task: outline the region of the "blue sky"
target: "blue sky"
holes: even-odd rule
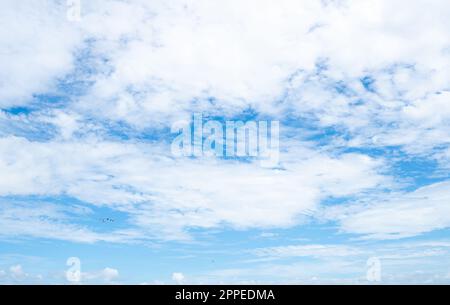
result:
[[[268,283],[310,284],[315,283],[374,284],[367,276],[372,258],[380,262],[381,283],[449,283],[450,279],[450,39],[449,1],[364,0],[308,1],[145,1],[141,0],[43,1],[36,3],[5,0],[0,11],[0,283],[66,283],[67,258],[78,257],[81,263],[81,284]],[[174,122],[189,120],[195,112],[223,123],[228,120],[280,121],[280,158],[278,166],[265,167],[255,158],[175,157],[170,146],[177,134],[170,132]]]

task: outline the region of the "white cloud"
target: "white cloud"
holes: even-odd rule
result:
[[[365,204],[345,205],[332,208],[328,211],[330,217],[338,220],[341,226],[341,230],[348,233],[360,234],[367,238],[380,239],[392,239],[413,236],[450,226],[450,207],[448,203],[450,199],[450,185],[447,181],[420,188],[412,192],[396,195],[389,195],[389,198]]]
[[[262,232],[259,236],[259,237],[264,238],[274,238],[278,236],[278,234],[277,233],[267,232]]]
[[[15,280],[21,280],[25,279],[28,275],[24,272],[21,265],[14,265],[9,268],[10,276]]]
[[[119,271],[116,269],[108,267],[107,267],[102,270],[98,271],[88,272],[82,273],[82,282],[105,282],[109,283],[114,281],[118,279],[119,277]]]
[[[198,1],[194,2],[182,1],[168,3],[156,2],[149,4],[144,2],[124,3],[110,2],[90,5],[83,27],[86,34],[97,38],[94,48],[109,58],[114,73],[99,76],[92,92],[77,106],[89,113],[126,121],[137,126],[160,123],[194,109],[222,113],[238,113],[250,105],[259,111],[278,114],[284,110],[285,105],[275,105],[288,87],[288,80],[294,72],[303,71],[307,74],[315,74],[318,60],[327,60],[328,70],[323,74],[331,79],[359,85],[358,93],[363,99],[368,97],[358,80],[368,74],[374,77],[378,96],[372,94],[373,103],[352,114],[347,101],[331,96],[332,88],[310,87],[312,100],[303,95],[295,104],[296,110],[303,112],[313,107],[315,111],[321,112],[313,103],[320,103],[318,108],[325,109],[330,118],[322,117],[320,121],[336,124],[344,119],[348,127],[357,121],[365,121],[367,114],[373,120],[374,111],[390,114],[389,104],[394,105],[400,92],[415,100],[447,87],[449,76],[446,49],[450,44],[448,40],[449,18],[439,17],[449,4],[445,1],[418,1],[412,4],[407,1],[365,1],[313,2],[283,1],[274,3],[269,1],[230,1],[224,2]],[[397,65],[415,66],[413,72],[403,68],[391,75],[390,67]],[[206,100],[212,96],[218,101],[213,107]],[[117,25],[98,30],[98,24],[113,24]],[[391,11],[402,12],[398,18],[392,19]]]
[[[147,2],[91,1],[83,4],[83,22],[73,24],[64,20],[66,7],[50,1],[40,5],[9,4],[3,14],[15,22],[20,22],[14,16],[22,16],[27,20],[20,23],[25,39],[9,30],[10,21],[4,26],[5,48],[29,49],[34,54],[4,52],[6,58],[2,62],[12,65],[23,63],[23,57],[34,62],[26,64],[27,73],[15,66],[3,70],[7,81],[18,81],[21,94],[43,90],[36,79],[48,83],[51,78],[64,73],[52,70],[54,60],[61,58],[55,65],[67,73],[75,50],[86,48],[79,37],[90,41],[89,49],[93,56],[106,58],[110,73],[99,72],[89,76],[96,83],[87,95],[70,107],[84,116],[106,117],[115,120],[123,120],[135,126],[169,124],[172,118],[197,110],[232,114],[251,106],[259,111],[279,115],[289,106],[300,114],[314,114],[325,125],[343,125],[356,132],[353,145],[366,143],[375,136],[377,145],[411,145],[418,139],[430,141],[435,145],[448,140],[447,126],[428,132],[424,125],[414,129],[419,118],[415,113],[429,113],[445,104],[428,100],[434,93],[446,90],[450,76],[448,60],[450,43],[448,37],[449,19],[442,14],[447,8],[447,1],[417,1],[413,4],[407,1],[366,1],[302,2],[288,0],[279,2],[241,1],[214,2],[206,1]],[[352,98],[336,94],[333,82],[343,82],[356,93]],[[368,75],[373,78],[375,93],[366,93],[359,80]],[[396,135],[386,134],[388,130],[379,126],[380,120],[385,126],[399,122],[401,128]],[[436,125],[449,119],[446,110],[436,118],[427,120]],[[318,76],[315,63],[324,59],[328,68]],[[52,52],[39,47],[41,41],[52,48]],[[279,100],[291,88],[288,101]],[[391,11],[402,12],[395,19],[391,18]],[[357,107],[352,102],[363,99],[365,103]],[[407,131],[413,127],[413,136],[405,137]],[[42,29],[37,36],[32,32],[36,28]],[[206,100],[215,97],[215,106]],[[30,85],[40,88],[25,90]],[[13,14],[13,8],[22,13]],[[258,12],[252,9],[258,4]],[[65,135],[71,135],[66,128]]]
[[[76,50],[89,48],[90,56],[107,59],[102,66],[91,68],[100,70],[88,76],[95,84],[88,94],[69,107],[82,115],[125,121],[135,126],[169,125],[172,119],[196,110],[227,114],[239,113],[250,106],[261,112],[279,115],[289,107],[301,114],[316,114],[324,125],[344,125],[368,139],[387,130],[373,130],[378,119],[386,124],[403,122],[403,111],[411,113],[411,105],[404,103],[405,99],[412,101],[414,107],[419,110],[425,107],[435,110],[438,105],[424,101],[427,96],[447,89],[450,72],[448,61],[450,42],[448,38],[449,18],[443,14],[448,8],[448,2],[444,0],[410,2],[405,0],[385,1],[291,1],[187,1],[181,0],[168,3],[164,1],[95,1],[83,2],[83,18],[81,23],[71,23],[65,20],[67,6],[49,0],[43,4],[19,4],[11,0],[3,11],[5,23],[2,29],[5,53],[2,82],[19,82],[7,85],[5,103],[14,103],[20,97],[47,90],[48,84],[72,70],[73,57]],[[336,95],[334,86],[324,87],[322,82],[325,78],[344,83],[357,92],[355,99]],[[304,75],[310,75],[311,84],[300,83],[295,86],[303,93],[291,95],[288,103],[281,98],[297,79],[299,71]],[[366,93],[359,80],[366,75],[373,77],[376,94]],[[316,62],[326,61],[327,69],[317,76]],[[364,105],[357,107],[351,105],[357,98],[366,100]],[[441,121],[449,117],[445,110],[440,116]],[[393,19],[391,11],[401,12]],[[215,106],[207,101],[214,96]],[[378,144],[389,143],[388,138]]]
[[[0,14],[0,107],[7,107],[26,104],[30,102],[33,94],[55,91],[57,78],[62,78],[74,68],[74,54],[81,41],[79,33],[66,19],[65,6],[55,5],[55,1],[27,2],[21,2],[6,0],[2,2]]]
[[[337,157],[331,157],[297,145],[289,149],[281,161],[286,170],[272,170],[259,167],[259,162],[245,163],[236,161],[173,159],[167,156],[170,148],[143,144],[121,144],[110,142],[61,142],[45,143],[33,142],[18,138],[0,138],[0,168],[8,176],[0,176],[0,195],[68,195],[95,205],[108,207],[128,214],[133,223],[152,237],[175,239],[186,238],[185,230],[189,228],[210,228],[222,226],[231,226],[235,228],[288,227],[302,222],[318,208],[320,201],[328,196],[348,196],[376,187],[382,183],[389,183],[389,179],[378,173],[382,162],[357,154],[348,154]],[[41,231],[19,230],[20,234],[36,234],[47,228],[50,232],[55,225],[61,226],[60,234],[74,230],[86,233],[79,236],[91,241],[106,238],[78,227],[72,227],[56,222],[51,226],[31,216],[30,221],[41,223]],[[7,218],[4,232],[13,233],[11,220]],[[117,232],[118,236],[112,236],[111,240],[122,237],[127,239],[127,232]],[[301,160],[295,157],[302,154]]]
[[[184,282],[185,276],[184,277],[183,273],[176,272],[172,274],[172,280],[178,284],[182,284]]]
[[[119,277],[119,273],[117,269],[115,269],[107,267],[108,268],[103,269],[101,273],[102,273],[102,277],[105,281],[109,281],[108,282],[116,279]]]
[[[244,265],[236,268],[218,269],[190,276],[190,283],[229,284],[348,284],[369,284],[366,277],[368,267],[367,262],[369,258],[377,257],[381,262],[382,284],[402,283],[413,284],[436,283],[448,283],[448,257],[450,248],[447,240],[430,240],[426,242],[415,241],[386,241],[382,242],[360,241],[354,240],[345,244],[313,244],[287,245],[254,249],[248,251],[255,259],[246,260]]]
[[[357,248],[341,245],[291,245],[289,246],[285,246],[266,248],[262,248],[254,250],[253,253],[258,256],[263,257],[281,258],[296,257],[318,257],[322,258],[341,257],[349,257],[357,255],[361,255],[363,252]]]

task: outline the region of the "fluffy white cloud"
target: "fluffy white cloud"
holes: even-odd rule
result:
[[[87,49],[91,57],[104,59],[94,65],[84,57],[78,65],[89,64],[94,73],[88,77],[95,83],[87,95],[72,107],[84,114],[125,121],[137,127],[169,123],[169,119],[196,110],[233,114],[251,106],[259,111],[278,115],[291,105],[280,104],[297,73],[316,75],[318,61],[327,67],[321,76],[351,85],[361,100],[371,97],[371,102],[361,107],[350,107],[352,100],[345,97],[333,95],[334,87],[325,88],[320,85],[321,79],[315,79],[305,94],[295,96],[292,104],[299,113],[313,109],[324,124],[336,124],[344,119],[347,126],[357,128],[365,121],[396,114],[398,121],[402,112],[400,100],[408,99],[419,102],[428,95],[447,89],[450,71],[448,61],[450,42],[448,38],[449,19],[442,12],[447,11],[448,3],[444,0],[410,2],[405,0],[385,1],[301,1],[285,0],[276,2],[266,1],[176,1],[168,3],[161,1],[123,1],[82,1],[82,22],[72,24],[66,20],[66,6],[62,2],[48,1],[42,4],[21,4],[11,1],[2,12],[4,22],[1,40],[4,44],[2,78],[5,105],[13,103],[20,97],[47,90],[52,82],[72,71],[75,50]],[[366,94],[358,81],[365,76],[373,77],[375,94]],[[392,18],[392,11],[397,12],[396,18]]]
[[[450,208],[449,204],[450,196],[450,184],[447,182],[443,182],[424,187],[412,192],[396,195],[390,195],[389,198],[366,204],[359,204],[346,206],[342,206],[331,208],[328,212],[330,217],[339,220],[342,231],[349,233],[361,234],[367,238],[380,239],[392,239],[413,236],[439,229],[447,228],[450,224]]]
[[[357,154],[347,154],[337,157],[315,152],[306,146],[293,145],[281,158],[283,170],[261,168],[258,162],[249,163],[208,159],[193,160],[188,158],[174,159],[168,156],[169,147],[144,144],[123,144],[103,141],[39,143],[19,138],[10,137],[0,139],[0,168],[8,176],[1,176],[0,195],[58,195],[65,194],[95,205],[108,207],[128,214],[135,225],[148,232],[150,237],[186,239],[185,228],[211,228],[225,225],[238,228],[273,227],[288,227],[299,223],[316,210],[321,200],[331,196],[348,196],[376,187],[383,183],[389,183],[389,179],[379,173],[383,165],[377,160]],[[18,223],[15,219],[5,217],[4,229],[15,227]],[[94,233],[85,232],[82,236],[88,240],[104,239]],[[58,233],[63,234],[76,228],[62,226]],[[28,217],[33,222],[41,220],[33,214]],[[125,238],[133,232],[116,232]],[[23,215],[42,211],[32,208]],[[46,228],[48,224],[41,222],[41,229]],[[111,241],[120,238],[112,236]],[[28,234],[22,229],[20,234]]]
[[[104,282],[109,283],[113,282],[119,278],[119,271],[116,269],[108,267],[105,268],[99,271],[83,272],[82,275],[81,280],[82,278],[82,283],[100,283]]]
[[[26,272],[24,268],[21,263],[16,263],[11,265],[4,270],[0,270],[0,284],[12,284],[10,283],[19,284],[42,284],[44,277],[40,274],[34,274]],[[2,257],[3,261],[2,263],[4,264],[12,258],[7,255]]]
[[[251,106],[259,111],[278,114],[285,109],[279,102],[294,75],[300,71],[311,74],[317,73],[316,64],[322,61],[327,68],[323,76],[342,82],[359,85],[358,98],[368,98],[358,80],[368,75],[375,80],[374,88],[377,92],[370,107],[363,107],[347,120],[349,126],[356,121],[364,121],[369,116],[391,113],[401,95],[416,100],[436,91],[447,89],[449,73],[447,56],[450,44],[447,33],[450,24],[448,18],[440,17],[448,4],[444,1],[418,1],[413,4],[407,1],[363,1],[303,2],[287,0],[278,2],[262,1],[229,1],[225,3],[212,1],[182,1],[167,3],[154,2],[150,4],[144,2],[118,3],[113,1],[91,4],[82,25],[85,35],[95,37],[94,49],[108,57],[113,73],[99,75],[91,93],[77,106],[84,111],[114,119],[121,119],[138,126],[167,122],[168,118],[197,109],[232,114]],[[303,95],[293,104],[300,113],[312,108],[320,113],[324,109],[330,117],[320,117],[323,122],[335,124],[354,110],[348,105],[351,100],[331,94],[335,89],[317,86],[310,88],[312,100]],[[98,24],[110,24],[113,20],[116,25],[98,30]],[[397,18],[392,18],[392,11],[401,12]],[[391,71],[395,66],[404,67]],[[132,23],[122,21],[133,19]]]
[[[178,284],[182,284],[184,281],[185,277],[183,273],[176,272],[172,274],[172,280]]]
[[[24,105],[31,102],[33,94],[45,93],[55,91],[58,78],[63,78],[74,69],[74,55],[81,42],[80,32],[66,19],[66,5],[58,5],[56,1],[26,2],[21,2],[10,0],[4,0],[0,12],[0,107],[4,108],[17,105]]]
[[[418,138],[436,145],[448,141],[448,114],[446,110],[432,120],[416,113],[432,113],[434,109],[445,107],[446,96],[432,97],[436,92],[445,91],[450,77],[448,60],[450,45],[447,33],[450,21],[442,14],[448,6],[446,1],[417,1],[413,4],[403,0],[387,1],[363,1],[302,2],[287,0],[274,3],[269,1],[233,1],[221,2],[181,0],[169,3],[140,1],[91,1],[82,3],[83,18],[81,23],[67,23],[64,3],[49,1],[39,5],[8,3],[5,14],[3,64],[12,66],[3,68],[3,83],[20,82],[17,86],[8,85],[3,103],[14,103],[19,93],[10,92],[14,87],[22,95],[46,90],[44,84],[70,71],[75,50],[88,48],[90,56],[105,59],[99,67],[85,58],[78,65],[90,65],[95,74],[88,76],[95,83],[87,95],[71,107],[81,114],[124,121],[136,126],[170,124],[171,119],[195,110],[233,114],[251,106],[259,111],[279,115],[291,106],[300,115],[314,115],[325,125],[343,125],[357,133],[351,144],[406,145],[415,143]],[[344,84],[354,93],[351,97],[336,93],[336,83]],[[371,76],[373,92],[367,92],[359,80],[366,76]],[[21,36],[8,29],[14,22],[20,22]],[[400,130],[392,135],[383,126],[400,125]],[[317,62],[322,62],[326,69],[317,75]],[[417,128],[417,120],[428,120]],[[21,50],[31,50],[32,54],[17,52]],[[392,10],[398,13],[397,18],[392,18]],[[26,71],[15,66],[20,64],[26,67]],[[284,102],[286,90],[291,91]],[[14,16],[23,16],[24,22]],[[23,64],[24,58],[32,63]],[[439,123],[442,128],[434,130]]]
[[[20,280],[24,279],[27,275],[23,270],[21,265],[13,265],[15,266],[11,266],[9,269],[11,277],[16,280]]]

